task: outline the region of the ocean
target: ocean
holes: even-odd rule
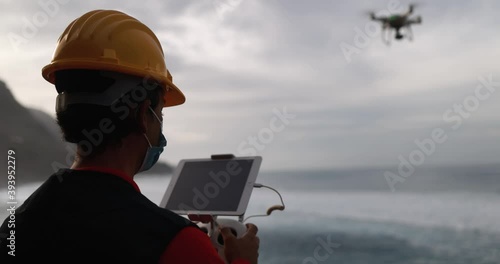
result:
[[[453,263],[475,264],[500,263],[500,166],[474,166],[466,167],[421,169],[397,185],[394,192],[388,187],[382,169],[367,169],[324,171],[260,172],[257,182],[273,187],[281,193],[286,206],[285,211],[274,211],[270,216],[252,218],[247,221],[259,226],[260,248],[259,263],[296,263],[303,264],[310,263],[389,264],[430,264]],[[265,214],[268,207],[280,203],[279,196],[268,188],[253,189],[246,216]],[[155,203],[159,204],[171,178],[166,176],[142,176],[136,180],[142,192]],[[17,195],[18,202],[23,202],[41,183],[34,183],[21,186]],[[7,216],[6,206],[2,204],[0,216],[3,220]],[[1,197],[6,197],[6,190],[0,190]]]

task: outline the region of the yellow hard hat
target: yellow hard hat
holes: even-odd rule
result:
[[[166,67],[163,50],[159,41],[153,32],[145,25],[136,19],[119,11],[109,10],[94,10],[83,15],[72,22],[60,36],[51,63],[42,68],[42,76],[51,83],[55,85],[55,72],[60,70],[75,69],[85,69],[111,71],[152,79],[161,83],[165,90],[165,107],[177,105],[185,103],[185,95],[172,83],[172,76]]]

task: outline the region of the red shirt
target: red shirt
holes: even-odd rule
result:
[[[160,258],[159,264],[175,263],[192,264],[200,264],[204,263],[209,264],[224,264],[225,262],[220,257],[211,242],[208,236],[203,232],[195,227],[186,227],[181,230],[167,246]],[[138,186],[130,176],[119,170],[101,167],[86,167],[75,169],[78,170],[83,170],[96,171],[117,176],[128,182],[140,193],[140,190]],[[249,264],[249,261],[242,259],[232,260],[231,264]]]

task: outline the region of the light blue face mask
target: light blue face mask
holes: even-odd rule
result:
[[[164,147],[167,145],[167,141],[162,132],[162,122],[156,114],[151,107],[149,108],[153,114],[160,123],[160,128],[161,126],[159,145],[157,146],[152,146],[148,138],[145,133],[143,134],[147,141],[149,145],[145,156],[140,169],[139,168],[139,172],[140,172],[148,170],[158,161],[159,157],[163,151]]]

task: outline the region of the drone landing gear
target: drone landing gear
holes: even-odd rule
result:
[[[412,30],[410,26],[408,26],[406,27],[407,35],[408,39],[411,41],[413,41],[413,34]]]
[[[384,25],[381,36],[382,37],[382,41],[388,46],[390,46],[391,42],[391,30],[389,26]]]

